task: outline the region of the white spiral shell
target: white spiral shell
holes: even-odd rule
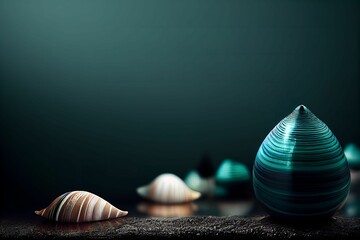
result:
[[[120,210],[113,206],[109,203],[100,197],[96,195],[89,192],[83,191],[73,191],[65,193],[58,197],[47,207],[39,211],[35,211],[36,214],[51,220],[61,222],[67,222],[71,223],[80,222],[88,222],[104,220],[116,218],[124,216],[129,212]]]
[[[189,202],[198,199],[201,195],[201,193],[191,190],[180,178],[173,174],[168,173],[160,175],[156,178],[148,185],[137,188],[138,194],[153,201],[157,202],[170,204],[177,203]]]

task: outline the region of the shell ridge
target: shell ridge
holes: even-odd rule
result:
[[[84,203],[87,197],[87,194],[86,193],[82,193],[82,194],[84,197],[84,198],[80,206],[79,211],[78,213],[76,222],[79,222],[81,213],[83,206]]]
[[[55,221],[58,221],[59,214],[62,207],[66,200],[71,196],[71,192],[68,192],[58,204],[54,211],[55,215]]]

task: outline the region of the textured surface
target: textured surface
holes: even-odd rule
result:
[[[355,239],[360,237],[360,218],[353,218],[335,217],[321,223],[293,224],[280,223],[273,220],[268,217],[250,217],[246,218],[238,217],[212,217],[207,217],[164,218],[139,218],[129,217],[100,222],[77,224],[65,224],[46,222],[22,222],[7,220],[1,220],[0,229],[0,239],[22,238],[41,239],[47,238],[50,239],[73,238],[77,239],[81,238],[94,239],[127,239],[132,238],[155,239],[172,239],[181,238],[206,239],[210,238],[229,239],[300,239],[304,238],[311,239]]]
[[[350,188],[350,174],[347,162],[342,149],[338,141],[329,128],[308,109],[304,106],[300,104],[292,113],[277,124],[265,139],[258,151],[254,165],[253,183],[256,196],[270,214],[278,217],[287,218],[303,218],[324,217],[333,215],[345,200]]]

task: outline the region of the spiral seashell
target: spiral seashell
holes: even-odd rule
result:
[[[153,180],[149,185],[140,187],[137,190],[138,194],[153,201],[163,203],[178,203],[189,202],[198,199],[201,195],[201,193],[192,190],[178,177],[176,175],[167,173],[168,174],[162,174]]]
[[[221,164],[217,171],[215,177],[217,189],[216,187],[216,195],[220,197],[231,196],[235,196],[244,195],[242,196],[250,195],[251,191],[250,180],[250,173],[246,165],[239,162],[234,161],[230,159],[225,159]]]
[[[356,170],[360,170],[360,149],[356,144],[352,143],[349,144],[344,147],[344,153],[348,161],[350,169]]]
[[[294,220],[321,218],[332,216],[343,204],[349,192],[350,182],[350,177],[348,165],[344,154],[338,141],[329,128],[308,109],[304,106],[300,105],[289,115],[277,124],[264,140],[257,153],[253,170],[253,185],[256,197],[270,215],[280,218]]]
[[[199,173],[197,171],[193,170],[188,173],[184,179],[184,182],[192,189],[199,192],[204,195],[213,196],[215,192],[215,181],[214,177],[204,178],[206,177],[201,177]]]
[[[92,193],[84,191],[71,191],[73,192],[68,192],[58,197],[47,207],[39,211],[35,211],[36,214],[51,220],[59,222],[67,222],[72,223],[97,221],[111,219],[120,217],[125,216],[129,212],[120,210],[113,206],[103,199]]]

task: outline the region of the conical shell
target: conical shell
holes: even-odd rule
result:
[[[138,194],[153,201],[157,202],[170,204],[177,203],[189,202],[198,199],[201,195],[200,193],[192,190],[178,177],[176,175],[167,173],[168,174],[161,174],[156,178],[148,185],[140,187],[137,190]]]
[[[309,110],[305,106],[301,105],[296,108],[292,113],[277,124],[264,140],[258,151],[255,161],[253,171],[253,187],[257,198],[270,215],[281,218],[295,220],[322,218],[332,216],[343,204],[348,194],[350,185],[350,175],[348,165],[342,149],[338,141],[330,129]]]
[[[94,194],[84,191],[73,191],[65,193],[58,197],[47,207],[39,211],[34,211],[38,215],[54,221],[74,223],[79,222],[88,222],[104,220],[116,218],[124,216],[129,212],[120,210],[113,206],[103,199]]]
[[[215,176],[216,184],[216,193],[217,197],[237,197],[239,196],[246,197],[250,196],[251,192],[251,184],[250,180],[251,176],[247,166],[242,163],[229,159],[225,159],[221,164],[218,169]]]

